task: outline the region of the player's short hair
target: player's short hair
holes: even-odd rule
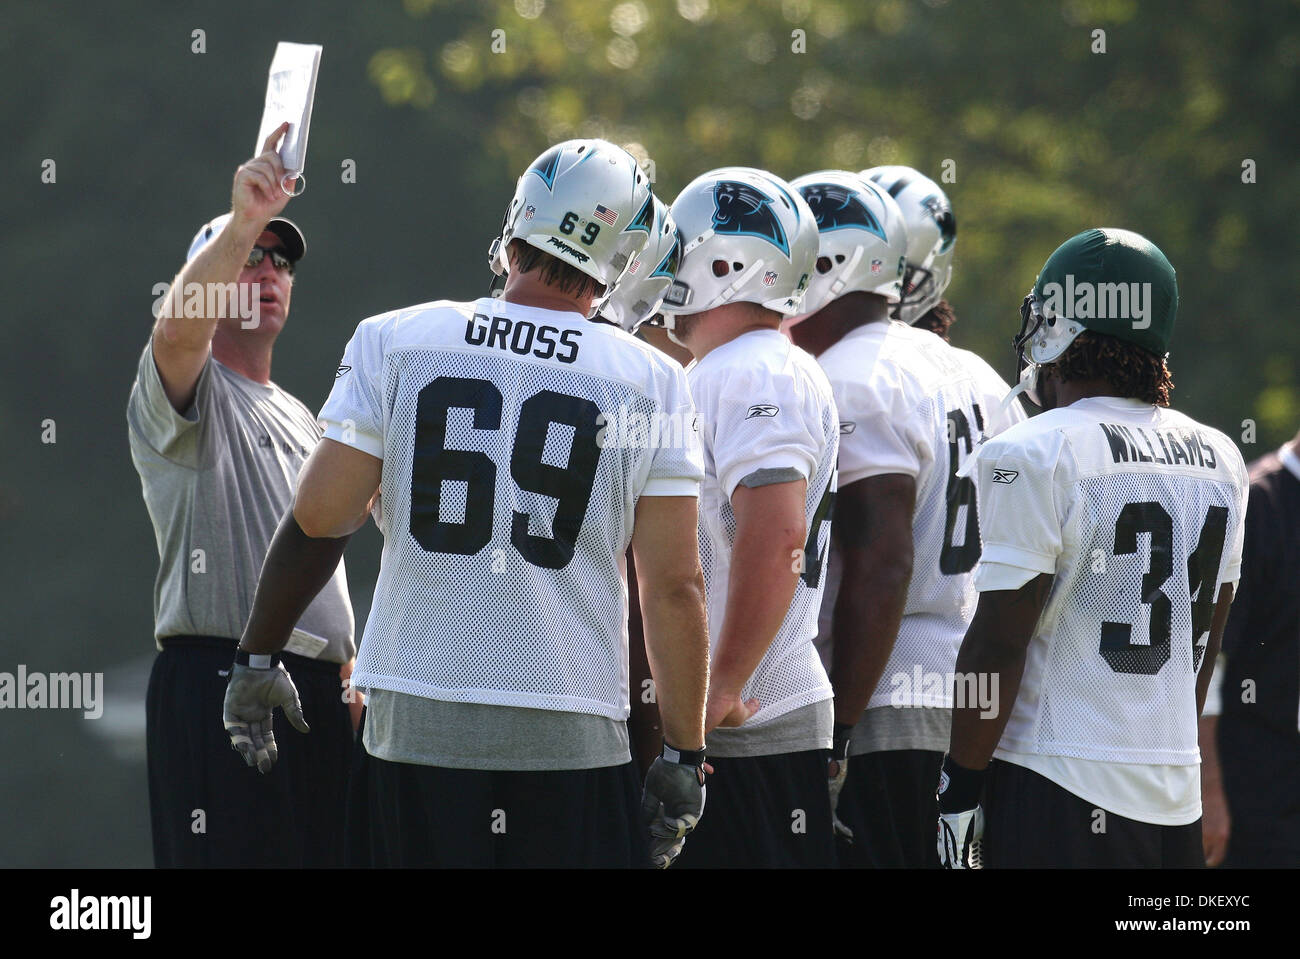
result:
[[[509,249],[514,269],[523,274],[536,271],[543,283],[568,296],[581,297],[588,295],[596,297],[604,293],[604,285],[571,265],[522,240],[515,239],[510,242]]]
[[[947,342],[949,341],[948,329],[956,322],[955,312],[945,298],[940,300],[920,317],[913,322],[912,326],[929,331],[939,336]]]
[[[1159,406],[1168,406],[1174,385],[1165,359],[1144,348],[1109,335],[1086,331],[1080,333],[1067,349],[1053,364],[1057,376],[1063,381],[1098,378],[1106,380],[1121,395]]]

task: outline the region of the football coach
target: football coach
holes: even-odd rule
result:
[[[202,227],[189,249],[186,263],[159,304],[151,338],[142,352],[127,408],[130,447],[156,537],[160,562],[154,592],[155,634],[158,650],[147,693],[148,779],[156,867],[307,867],[341,865],[346,778],[354,729],[340,688],[355,655],[354,620],[342,564],[302,617],[284,659],[294,673],[311,734],[286,729],[278,739],[279,763],[264,776],[251,775],[219,721],[228,677],[271,537],[290,503],[298,473],[321,434],[310,409],[271,381],[272,348],[288,317],[294,272],[306,249],[300,228],[279,215],[288,201],[276,147],[288,124],[268,136],[260,154],[241,165],[234,175],[231,210]]]

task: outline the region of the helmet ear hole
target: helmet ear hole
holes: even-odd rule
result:
[[[835,259],[836,264],[842,264],[845,260],[844,254],[836,254]]]
[[[730,266],[725,260],[714,260],[712,263],[712,271],[714,276],[720,278],[726,276],[730,271]]]
[[[737,272],[741,272],[744,268],[744,264],[740,262],[732,262],[732,268]]]
[[[819,274],[827,274],[832,268],[832,262],[830,257],[822,256],[816,260],[815,267]],[[840,257],[838,259],[842,260],[844,258]]]

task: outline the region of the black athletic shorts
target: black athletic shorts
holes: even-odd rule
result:
[[[1016,764],[994,759],[985,785],[984,806],[986,821],[982,853],[985,868],[1171,868],[1204,866],[1201,820],[1182,826],[1164,826],[1132,820],[1098,808],[1037,773]]]
[[[541,771],[492,771],[449,768],[384,760],[370,755],[359,742],[353,756],[353,782],[348,807],[346,849],[349,866],[446,868],[637,868],[649,866],[646,840],[639,825],[640,785],[634,764],[575,770]]]
[[[707,759],[714,771],[706,783],[706,805],[700,824],[686,839],[685,847],[672,868],[832,868],[836,863],[826,776],[827,750],[811,750],[767,756]]]
[[[222,721],[224,697],[236,645],[230,640],[188,637],[167,639],[153,666],[146,701],[148,774],[155,865],[161,867],[320,867],[341,865],[346,781],[353,734],[347,706],[342,700],[339,664],[315,661],[289,653],[280,656],[297,687],[310,734],[299,734],[278,709],[273,720],[279,760],[266,776],[246,764],[232,747]]]
[[[839,818],[855,834],[852,844],[837,838],[840,866],[847,868],[940,868],[936,840],[938,813],[936,792],[943,756],[942,752],[916,750],[889,750],[850,756],[845,784],[841,792],[838,807]]]

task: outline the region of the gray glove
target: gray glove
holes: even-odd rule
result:
[[[238,663],[233,664],[224,702],[224,724],[233,745],[249,766],[256,766],[262,774],[268,773],[279,757],[273,733],[272,722],[274,707],[281,707],[294,728],[305,734],[310,730],[304,718],[298,692],[287,669],[273,656],[270,668],[259,668]]]
[[[683,849],[686,835],[698,824],[704,810],[706,789],[704,785],[703,753],[682,753],[665,744],[664,754],[656,759],[646,774],[642,805],[642,820],[649,833],[649,848],[652,865],[661,869],[669,867]]]

